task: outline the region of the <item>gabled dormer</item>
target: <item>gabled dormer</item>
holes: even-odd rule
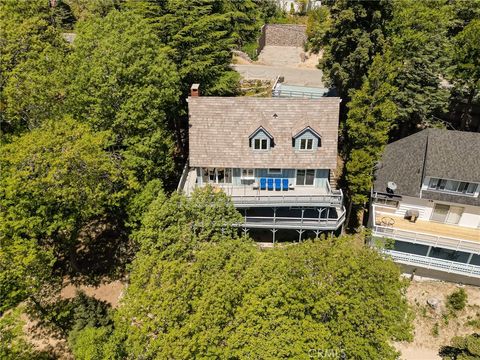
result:
[[[296,150],[301,151],[313,151],[317,150],[317,148],[321,147],[321,135],[316,131],[309,126],[307,126],[297,132],[293,134],[292,141],[292,145]]]
[[[249,144],[250,148],[256,151],[266,151],[273,147],[274,142],[273,141],[274,139],[270,132],[268,132],[263,126],[259,126],[249,137]]]

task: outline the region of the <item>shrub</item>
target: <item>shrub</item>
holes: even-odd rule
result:
[[[468,297],[464,289],[460,289],[447,296],[447,305],[450,309],[458,311],[459,310],[463,310],[465,307],[467,303],[467,299]]]

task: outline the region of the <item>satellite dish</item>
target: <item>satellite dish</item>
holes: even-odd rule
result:
[[[387,192],[391,193],[395,193],[394,192],[397,188],[397,184],[395,182],[391,181],[390,180],[387,184]]]

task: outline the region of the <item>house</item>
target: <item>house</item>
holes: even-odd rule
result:
[[[411,271],[415,269],[426,276],[448,278],[464,282],[471,282],[480,276],[480,134],[476,133],[435,129],[427,129],[388,145],[376,170],[372,198],[371,215],[370,219],[373,241],[388,238],[394,240],[394,244],[383,250],[395,260]]]
[[[343,193],[334,188],[337,159],[338,120],[340,98],[304,99],[238,97],[216,97],[198,96],[198,85],[194,85],[188,101],[189,115],[189,164],[178,188],[188,195],[196,188],[209,184],[231,196],[234,204],[244,217],[244,222],[238,226],[258,240],[280,241],[286,239],[293,240],[316,236],[322,232],[339,230],[344,220]]]

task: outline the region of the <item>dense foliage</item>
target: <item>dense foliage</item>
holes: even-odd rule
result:
[[[350,238],[310,242],[274,250],[260,251],[248,238],[236,238],[234,228],[225,224],[238,222],[238,215],[224,194],[215,194],[209,188],[196,192],[190,200],[178,195],[168,199],[161,196],[151,204],[138,234],[141,248],[132,266],[130,282],[122,305],[115,314],[114,329],[105,344],[89,345],[88,352],[98,354],[105,358],[143,357],[147,359],[166,358],[199,358],[206,357],[229,358],[288,358],[292,357],[307,358],[311,349],[335,349],[351,358],[394,359],[397,353],[389,343],[390,339],[408,339],[410,335],[410,316],[404,293],[406,283],[399,280],[399,270],[392,262],[386,261],[374,250],[354,247]],[[101,327],[96,330],[87,330],[81,335],[88,339],[96,335],[104,337],[107,331]]]
[[[440,350],[439,355],[445,360],[474,360],[480,358],[480,334],[473,334],[463,337],[457,336],[452,339],[451,345],[447,346],[443,346]]]
[[[406,0],[370,1],[362,2],[345,0],[326,3],[329,10],[316,11],[311,15],[308,30],[310,48],[325,51],[320,66],[328,83],[336,87],[342,99],[341,119],[343,132],[342,151],[346,163],[345,182],[351,204],[359,206],[366,204],[372,183],[373,169],[387,143],[411,134],[426,127],[447,127],[462,130],[477,130],[472,113],[479,99],[479,60],[478,22],[480,18],[480,1],[420,1]]]

